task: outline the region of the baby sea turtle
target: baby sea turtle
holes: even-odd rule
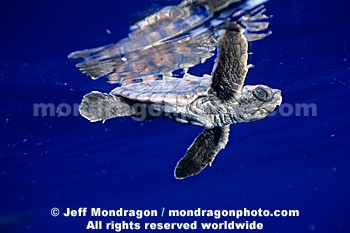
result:
[[[260,120],[264,118],[276,108],[282,101],[281,91],[277,89],[272,89],[264,85],[243,86],[249,68],[247,64],[248,52],[248,46],[247,39],[243,33],[244,31],[239,25],[234,24],[229,27],[220,31],[218,41],[218,55],[211,75],[206,75],[198,77],[187,74],[182,78],[177,78],[169,76],[147,78],[139,81],[124,83],[107,94],[95,91],[85,95],[80,107],[80,114],[92,122],[103,121],[115,117],[130,116],[140,119],[146,119],[160,117],[183,123],[187,123],[203,127],[204,131],[197,137],[187,151],[186,155],[178,162],[175,171],[175,177],[180,179],[197,174],[203,170],[207,165],[211,165],[219,151],[225,147],[228,141],[230,124]]]

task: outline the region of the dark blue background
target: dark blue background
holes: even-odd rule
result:
[[[349,95],[350,75],[350,28],[349,3],[344,0],[324,1],[271,1],[266,4],[269,13],[273,15],[271,26],[273,35],[263,40],[251,44],[251,61],[256,67],[249,72],[247,83],[252,84],[263,83],[283,90],[284,102],[294,106],[298,103],[316,103],[318,115],[313,117],[292,116],[284,117],[279,114],[262,121],[232,126],[229,144],[216,159],[212,167],[205,169],[200,175],[179,181],[173,178],[173,170],[176,163],[185,153],[187,148],[202,129],[192,126],[161,120],[136,122],[128,118],[113,119],[104,123],[91,123],[79,116],[57,117],[33,117],[33,103],[71,104],[79,103],[85,93],[93,90],[108,91],[113,88],[102,80],[92,81],[82,75],[67,58],[67,54],[78,49],[89,48],[114,42],[127,36],[128,29],[138,12],[144,12],[155,7],[150,0],[54,1],[1,1],[0,14],[1,41],[0,48],[1,145],[0,158],[0,233],[27,232],[85,232],[86,222],[92,218],[78,218],[50,217],[51,207],[58,207],[63,211],[67,208],[89,207],[139,209],[195,209],[200,207],[204,209],[300,209],[300,217],[280,218],[254,218],[240,219],[265,223],[263,232],[273,233],[318,232],[350,232],[350,179]],[[141,221],[164,221],[187,222],[195,219],[179,218],[172,219],[150,218]],[[212,62],[198,68],[196,73],[210,73]],[[200,219],[211,223],[214,219]],[[156,1],[166,5],[167,1]],[[109,217],[106,221],[117,220]]]

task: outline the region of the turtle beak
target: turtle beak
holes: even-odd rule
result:
[[[282,102],[282,95],[280,95],[277,97],[276,104],[277,106],[281,106]]]
[[[277,89],[273,89],[273,94],[274,92],[273,97],[273,101],[275,102],[276,106],[281,106],[282,102],[282,94],[281,90]]]

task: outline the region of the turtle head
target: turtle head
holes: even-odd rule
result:
[[[239,114],[242,122],[247,122],[264,119],[268,114],[274,111],[276,107],[281,105],[282,99],[281,91],[277,89],[273,89],[268,87],[264,85],[255,85],[253,86],[247,85],[242,88],[241,94],[238,101],[239,105]]]

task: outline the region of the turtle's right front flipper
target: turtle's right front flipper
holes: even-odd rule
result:
[[[129,104],[125,98],[117,96],[111,94],[103,93],[97,91],[93,91],[85,95],[79,108],[80,114],[87,119],[92,122],[100,121],[104,121],[115,117],[130,116],[135,114],[135,109]]]
[[[190,147],[187,151],[186,155],[179,161],[175,169],[175,177],[178,179],[182,179],[191,176],[195,175],[201,172],[208,164],[211,165],[219,151],[225,147],[228,141],[230,127],[231,126],[227,125],[222,127],[217,127],[210,129],[206,129],[198,136]]]

